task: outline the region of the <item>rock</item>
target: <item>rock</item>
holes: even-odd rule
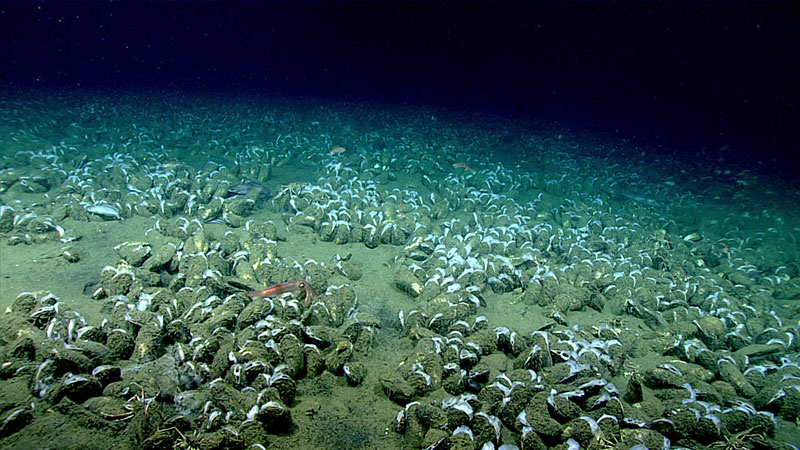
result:
[[[210,433],[206,433],[200,440],[198,444],[199,448],[214,450],[237,450],[245,448],[242,436],[230,427],[225,427],[220,430]]]
[[[325,361],[319,348],[313,344],[307,344],[302,348],[305,355],[306,369],[306,376],[313,377],[319,375],[325,370]]]
[[[271,299],[265,298],[255,297],[248,303],[237,317],[237,329],[243,329],[256,323],[268,315],[274,308],[274,304]]]
[[[785,350],[784,347],[779,344],[765,345],[767,344],[751,344],[736,351],[734,355],[741,356],[745,356],[751,359],[763,357],[778,354]]]
[[[750,384],[736,365],[726,360],[721,360],[718,365],[719,369],[720,378],[734,386],[738,394],[746,398],[753,398],[756,394],[756,389]]]
[[[239,228],[245,225],[247,221],[247,217],[232,213],[227,213],[229,214],[224,214],[224,220],[226,224],[233,228]]]
[[[134,277],[134,273],[125,267],[119,269],[112,266],[106,266],[101,273],[101,284],[105,293],[110,297],[127,294],[133,283]]]
[[[113,382],[121,380],[121,371],[120,367],[116,366],[108,365],[103,365],[93,368],[92,374],[104,387]]]
[[[62,398],[66,397],[76,403],[82,403],[89,398],[101,395],[103,390],[102,386],[98,380],[92,376],[87,376],[75,375],[68,373],[62,380],[60,384],[56,387],[53,393],[53,404],[58,403]]]
[[[296,384],[292,378],[281,372],[276,372],[269,378],[269,386],[277,391],[281,401],[282,402],[288,405],[292,404],[296,394],[297,390]]]
[[[163,326],[160,326],[154,318],[142,326],[139,331],[135,342],[134,349],[131,359],[138,362],[143,362],[150,361],[159,356],[162,351],[161,344],[163,338],[165,334]]]
[[[583,447],[588,447],[594,436],[593,430],[594,420],[587,417],[580,417],[572,420],[566,424],[561,436],[564,438],[573,439],[579,443]]]
[[[142,263],[142,267],[151,271],[158,271],[172,260],[176,253],[177,246],[169,241],[168,243],[160,247],[155,253]]]
[[[784,389],[785,395],[778,399],[777,404],[777,412],[778,416],[785,420],[795,423],[800,415],[800,391],[795,387],[788,387]]]
[[[226,214],[224,215],[233,214],[240,216],[246,216],[250,214],[255,205],[255,200],[241,196],[225,200],[223,208]]]
[[[381,385],[384,391],[390,399],[400,404],[405,404],[409,402],[413,399],[415,393],[414,389],[409,382],[400,377],[381,379]]]
[[[254,444],[258,444],[262,446],[266,446],[268,441],[266,431],[262,425],[262,424],[256,421],[246,421],[239,426],[239,432],[247,448],[257,448]]]
[[[563,431],[563,426],[551,417],[548,411],[546,400],[547,396],[545,393],[544,396],[537,395],[537,400],[534,400],[528,407],[524,409],[525,417],[527,421],[540,436],[546,440],[554,440],[559,439]],[[504,424],[509,425],[505,419]]]
[[[108,335],[107,341],[106,345],[115,357],[122,360],[129,359],[133,351],[135,343],[134,339],[125,331],[121,329],[113,329]]]
[[[29,315],[37,306],[37,297],[35,293],[29,292],[23,292],[18,295],[13,302],[11,309],[18,314],[25,316]]]
[[[33,339],[30,337],[25,337],[19,339],[15,341],[13,346],[8,354],[9,357],[24,360],[33,361],[35,357],[36,352],[36,348]]]
[[[635,372],[628,382],[626,391],[624,395],[624,399],[629,403],[634,404],[643,401],[643,391],[642,380],[643,376],[639,373]]]
[[[0,438],[3,438],[15,433],[25,427],[32,421],[33,417],[30,410],[21,408],[16,408],[0,420]]]
[[[256,418],[263,424],[268,433],[284,433],[290,429],[292,424],[292,420],[290,411],[288,407],[281,403],[276,401],[268,401],[260,407]]]
[[[411,271],[404,267],[399,267],[395,273],[394,278],[394,283],[397,288],[413,297],[418,297],[422,291],[423,287],[423,283],[418,279],[414,275]]]
[[[667,388],[680,388],[686,381],[676,373],[660,367],[657,367],[644,373],[644,383],[649,387],[654,389]]]
[[[0,208],[0,233],[8,233],[12,231],[14,227],[14,223],[15,209],[9,206],[3,205]],[[0,183],[0,191],[2,191],[2,186]]]
[[[363,363],[357,362],[348,362],[343,366],[343,370],[345,377],[350,385],[353,386],[359,385],[363,381],[366,376],[366,368]]]
[[[325,359],[326,366],[328,370],[335,374],[341,374],[345,364],[353,354],[353,344],[345,340],[339,340],[336,344],[333,350],[329,353]]]
[[[116,246],[115,249],[120,257],[132,266],[137,267],[141,266],[151,255],[151,248],[150,244],[141,242],[125,242]]]
[[[353,281],[359,280],[363,276],[363,272],[361,268],[357,265],[349,261],[345,260],[341,260],[336,263],[336,267],[340,273],[349,279]]]

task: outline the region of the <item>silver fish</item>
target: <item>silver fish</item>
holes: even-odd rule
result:
[[[246,195],[249,193],[254,191],[257,192],[259,197],[263,196],[268,197],[272,194],[269,188],[263,185],[253,182],[245,182],[231,187],[228,190],[228,197],[235,195]]]
[[[98,204],[86,207],[87,211],[107,219],[121,220],[122,219],[117,208],[107,204]]]
[[[634,192],[627,191],[618,192],[620,196],[624,198],[646,206],[657,207],[661,205],[656,199],[648,195]]]

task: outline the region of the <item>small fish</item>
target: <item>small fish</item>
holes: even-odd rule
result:
[[[235,195],[246,195],[249,193],[254,191],[257,192],[259,197],[263,196],[268,198],[271,194],[270,189],[260,184],[253,182],[245,182],[235,186],[229,187],[227,195],[229,197]]]
[[[86,211],[91,213],[102,217],[105,219],[123,220],[122,219],[117,208],[107,204],[98,204],[86,207]]]
[[[338,153],[343,153],[347,150],[345,148],[340,146],[336,146],[331,149],[329,153],[331,155],[340,154]]]
[[[316,295],[310,284],[304,280],[294,280],[277,284],[260,291],[256,291],[246,292],[245,295],[251,297],[271,297],[285,293],[298,291],[302,289],[305,293],[305,301],[307,305],[310,304]]]
[[[646,206],[655,207],[660,206],[660,203],[655,199],[645,194],[627,191],[619,192],[619,195],[624,198]]]

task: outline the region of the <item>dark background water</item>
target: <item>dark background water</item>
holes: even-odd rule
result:
[[[632,138],[657,151],[699,155],[725,164],[743,163],[796,176],[800,63],[798,18],[790,3],[762,2],[667,3],[653,2],[523,3],[301,3],[154,3],[28,2],[0,4],[0,80],[4,87],[127,88],[142,90],[227,93],[242,91],[309,97],[445,105],[473,112],[558,120],[570,126]]]

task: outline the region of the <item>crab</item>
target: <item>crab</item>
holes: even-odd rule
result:
[[[653,243],[655,249],[663,248],[664,249],[669,250],[673,248],[673,244],[667,234],[667,231],[664,229],[659,229],[653,233],[649,239],[650,242]]]
[[[295,202],[299,194],[300,194],[307,184],[306,182],[293,182],[286,185],[282,185],[276,195],[272,199],[271,201],[274,207],[285,208],[287,203],[295,212],[299,212],[299,209]]]
[[[709,448],[721,450],[749,450],[755,448],[754,445],[765,445],[766,439],[763,434],[754,432],[755,427],[740,432],[731,436],[724,436],[722,441],[715,442],[709,446]]]
[[[134,382],[132,384],[140,389],[140,393],[135,395],[129,399],[123,407],[125,411],[118,414],[111,414],[101,413],[101,416],[108,420],[115,421],[126,421],[131,419],[135,416],[137,412],[143,408],[144,414],[146,416],[149,410],[150,405],[155,399],[155,397],[146,398],[144,388],[139,384]]]
[[[622,443],[621,439],[618,433],[615,433],[606,435],[602,430],[598,430],[592,441],[589,444],[588,448],[591,450],[614,450],[621,447],[620,446]]]
[[[274,201],[283,197],[288,194],[291,198],[292,197],[299,195],[302,190],[307,184],[306,182],[292,182],[285,185],[281,185],[277,193],[272,200]]]
[[[146,442],[153,448],[170,448],[174,450],[194,450],[202,447],[203,434],[196,430],[189,432],[182,432],[177,426],[172,426],[167,428],[157,430],[152,436],[148,438]]]

